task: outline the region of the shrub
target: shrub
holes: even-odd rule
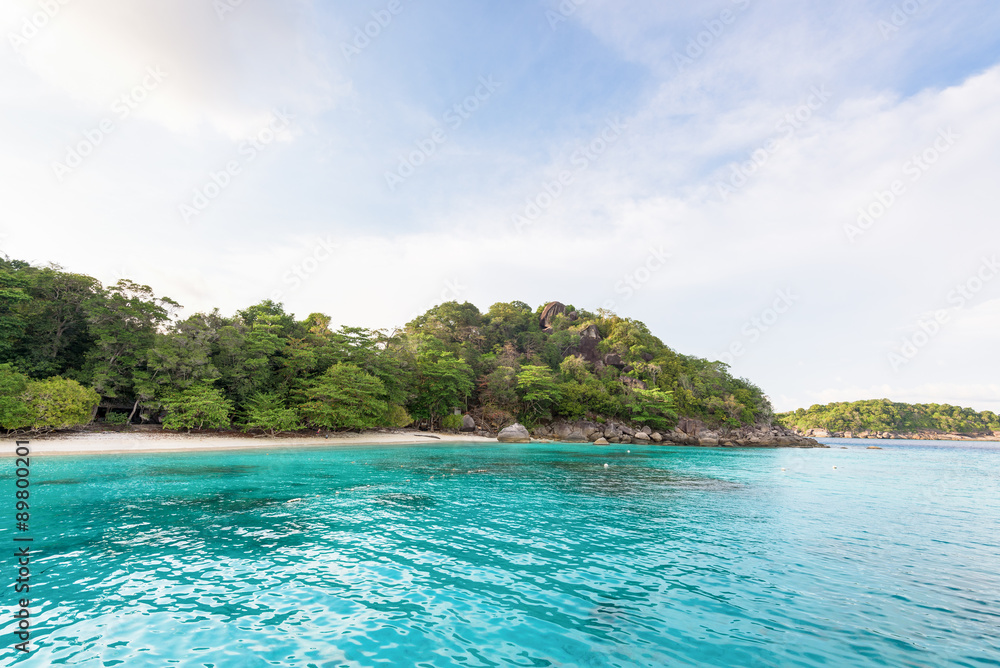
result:
[[[103,423],[111,425],[124,425],[129,423],[129,416],[127,413],[119,412],[108,412],[102,420]]]
[[[389,404],[386,420],[386,426],[401,428],[408,426],[413,422],[412,418],[403,406],[396,404]]]
[[[384,394],[384,386],[381,380],[352,364],[344,363],[331,366],[324,374],[310,384],[304,392],[307,401],[299,407],[302,415],[314,426],[332,429],[370,429],[380,425],[388,413],[388,404],[381,398]]]
[[[461,429],[463,422],[463,417],[460,415],[453,415],[447,415],[442,418],[441,423],[442,429],[450,430],[454,430],[456,431]]]
[[[181,392],[168,395],[162,402],[169,415],[163,420],[163,426],[168,429],[197,428],[225,428],[230,426],[230,414],[233,408],[232,403],[223,397],[222,391],[204,384],[199,384]]]
[[[80,384],[77,381],[56,376],[42,381],[29,381],[23,398],[29,406],[32,416],[31,426],[36,429],[63,429],[88,424],[95,408],[100,401],[100,397],[97,392]]]
[[[245,428],[261,428],[271,435],[281,431],[293,431],[301,428],[302,424],[298,414],[295,410],[287,407],[281,397],[272,393],[257,393],[250,400],[247,412],[247,418],[244,424]]]

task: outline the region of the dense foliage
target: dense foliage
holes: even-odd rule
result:
[[[850,431],[854,432],[869,431],[908,433],[923,431],[933,431],[968,434],[987,434],[1000,430],[1000,418],[991,411],[977,412],[972,409],[948,405],[894,403],[887,399],[817,405],[778,415],[779,421],[786,426],[803,430],[817,428],[838,432]]]
[[[518,419],[529,425],[552,419],[620,420],[668,429],[682,415],[729,427],[771,421],[771,406],[761,390],[744,379],[733,378],[724,364],[678,354],[652,335],[645,324],[604,311],[593,313],[568,307],[543,330],[537,310],[519,301],[494,304],[486,313],[469,303],[448,302],[435,307],[394,332],[353,327],[330,328],[331,317],[316,312],[299,321],[279,304],[266,300],[229,316],[214,311],[178,318],[179,304],[127,279],[107,287],[90,277],[0,258],[0,428],[54,428],[84,424],[96,418],[106,424],[149,422],[179,429],[233,427],[272,433],[302,429],[366,429],[382,426],[458,427],[456,412],[473,414],[479,424],[496,430]],[[587,361],[581,352],[581,331],[599,332]]]

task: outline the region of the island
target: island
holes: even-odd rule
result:
[[[748,380],[734,377],[726,364],[677,353],[652,334],[644,323],[601,309],[591,311],[554,301],[533,308],[521,301],[495,303],[484,313],[471,303],[445,302],[393,330],[331,325],[333,318],[317,311],[300,320],[269,299],[226,316],[217,309],[179,318],[180,304],[128,279],[106,286],[89,276],[4,258],[0,262],[0,427],[10,434],[131,431],[137,436],[155,431],[254,435],[267,438],[325,436],[331,433],[404,430],[494,438],[512,427],[520,439],[602,443],[753,447],[824,447],[777,421],[765,392]]]
[[[912,404],[892,402],[888,398],[850,402],[837,402],[779,414],[777,421],[797,434],[817,438],[856,438],[926,440],[971,440],[994,441],[1000,440],[1000,417],[990,411],[977,412],[973,409],[943,404]]]

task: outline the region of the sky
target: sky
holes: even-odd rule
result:
[[[789,0],[516,0],[468,2],[425,0],[4,0],[0,13],[0,252],[12,258],[89,274],[108,284],[127,277],[185,305],[183,316],[217,307],[227,314],[270,297],[300,318],[322,311],[344,326],[396,327],[444,300],[470,301],[484,311],[500,301],[560,302],[643,320],[670,348],[722,362],[764,389],[778,410],[870,398],[947,403],[1000,412],[1000,113],[1000,6],[993,0],[846,0],[816,4]]]

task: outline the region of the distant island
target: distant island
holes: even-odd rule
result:
[[[12,432],[120,430],[143,424],[171,430],[231,430],[270,435],[400,428],[462,432],[488,437],[519,423],[534,437],[573,441],[654,442],[696,445],[819,446],[774,422],[773,408],[762,390],[748,380],[731,376],[727,365],[677,353],[652,334],[644,323],[601,310],[592,312],[555,301],[535,308],[519,301],[496,303],[483,313],[471,303],[447,302],[392,331],[343,326],[333,330],[331,316],[315,312],[300,320],[269,299],[228,316],[216,310],[178,319],[179,304],[125,278],[108,287],[89,276],[3,258],[0,266],[0,428]]]
[[[943,404],[910,404],[893,402],[888,399],[879,399],[818,405],[777,415],[777,421],[799,434],[817,438],[839,437],[846,438],[873,438],[931,440],[1000,440],[1000,417],[990,411],[978,412],[972,409]]]

